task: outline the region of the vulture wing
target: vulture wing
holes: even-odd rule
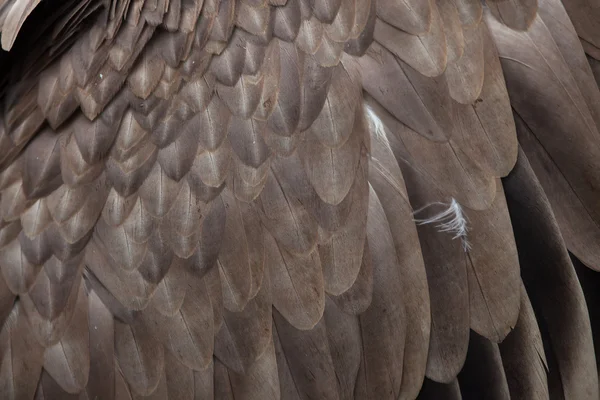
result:
[[[600,352],[600,275],[600,77],[600,8],[585,0],[372,0],[0,0],[0,291],[0,399],[246,399],[250,400],[527,399],[599,399],[596,347]]]

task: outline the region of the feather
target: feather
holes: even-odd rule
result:
[[[375,25],[375,31],[374,36],[376,41],[391,52],[420,73],[428,77],[434,77],[443,73],[447,62],[446,41],[441,18],[437,7],[434,2],[428,2],[430,7],[431,17],[430,27],[426,30],[418,35],[413,35],[398,29],[388,23],[381,21]]]
[[[171,143],[159,151],[157,160],[166,176],[175,181],[180,181],[191,169],[198,150],[198,132],[195,132],[190,129],[184,129],[182,133]]]
[[[242,75],[234,86],[228,86],[220,84],[216,84],[216,89],[219,96],[228,107],[233,115],[243,118],[248,118],[257,110],[263,89],[264,81],[264,76],[260,75],[256,77],[249,75]]]
[[[310,216],[303,206],[301,202],[291,195],[290,190],[289,183],[279,177],[272,171],[267,178],[265,186],[259,197],[261,219],[269,231],[285,249],[293,253],[297,253],[302,254],[312,249],[316,241],[317,226],[315,222]]]
[[[250,375],[256,362],[272,344],[271,325],[272,325],[271,310],[270,287],[266,281],[256,296],[239,312],[223,311],[224,322],[215,337],[215,356],[233,372],[242,375]]]
[[[86,249],[85,256],[85,261],[87,266],[97,278],[98,280],[118,302],[129,309],[139,310],[145,307],[155,286],[142,278],[141,274],[137,271],[128,274],[123,271],[123,267],[117,264],[103,245],[100,240],[93,237]]]
[[[275,61],[279,63],[280,67],[278,73],[279,78],[277,96],[273,101],[273,110],[268,119],[268,126],[276,133],[285,136],[290,136],[297,128],[300,119],[301,89],[300,91],[301,64],[299,61],[300,54],[294,45],[278,40],[277,41],[279,49],[274,51],[273,57],[277,57],[280,59]]]
[[[282,248],[270,234],[265,232],[266,271],[269,271],[271,285],[273,305],[296,329],[312,329],[321,319],[324,309],[325,301],[323,277],[319,257],[316,250],[306,255],[292,255]]]
[[[260,98],[254,112],[254,118],[263,122],[268,119],[276,104],[279,90],[279,84],[281,71],[280,66],[280,53],[279,42],[276,40],[272,40],[269,45],[264,51],[263,62],[260,73],[264,78],[261,90]]]
[[[39,379],[42,370],[44,349],[36,341],[27,323],[27,318],[19,301],[17,301],[11,311],[0,332],[0,355],[2,362],[0,366],[0,394],[5,398],[33,398],[36,388],[36,384],[31,384]]]
[[[453,1],[443,0],[437,1],[437,6],[439,10],[446,39],[448,69],[452,66],[454,62],[458,61],[463,56],[465,48],[465,41],[463,29],[461,22],[459,13],[456,5]]]
[[[327,331],[327,337],[333,363],[336,373],[340,398],[344,399],[353,397],[355,384],[356,379],[361,361],[361,337],[359,321],[357,316],[346,314],[329,298],[327,298],[324,316],[325,324]]]
[[[468,106],[456,106],[455,111],[459,116],[457,134],[453,136],[457,146],[476,162],[479,167],[491,175],[498,176],[506,176],[516,162],[517,144],[513,119],[511,115],[510,101],[506,89],[503,75],[496,48],[485,25],[481,25],[480,30],[483,43],[483,55],[484,67],[483,85],[477,98]]]
[[[526,31],[531,25],[533,20],[535,19],[538,7],[538,0],[523,0],[517,1],[493,0],[487,3],[489,11],[493,14],[496,19],[512,29]]]
[[[475,0],[70,0],[58,6],[34,0],[0,0],[2,42],[16,48],[0,55],[0,349],[0,398],[238,399],[397,399],[507,397],[596,399],[599,393],[593,339],[597,326],[593,291],[595,275],[578,262],[598,269],[596,236],[600,213],[597,195],[600,92],[592,74],[599,57],[594,8],[585,0],[491,0],[485,5]],[[516,133],[533,167],[521,160],[511,175],[519,151]]]
[[[578,36],[597,47],[600,47],[600,42],[596,28],[597,26],[597,16],[598,18],[597,10],[592,3],[585,1],[567,1],[563,3],[563,5],[567,12],[572,23],[577,31]],[[540,2],[544,5],[548,4],[545,2]]]
[[[452,382],[445,384],[432,381],[426,378],[424,382],[423,387],[417,399],[422,400],[436,400],[441,398],[451,400],[462,400],[461,390],[459,385],[458,380],[454,379]]]
[[[150,57],[145,51],[137,64],[131,72],[127,79],[128,86],[134,95],[142,99],[146,100],[156,87],[158,84],[165,69],[165,64],[162,58],[158,56]]]
[[[285,318],[275,310],[273,316],[275,325],[274,334],[279,340],[283,351],[281,355],[286,361],[294,384],[300,398],[308,398],[331,399],[339,398],[335,371],[328,342],[325,323],[322,318],[311,330],[299,330],[287,322]],[[285,386],[286,382],[280,379],[280,384]]]
[[[532,131],[532,126],[525,122],[521,116],[516,113],[515,120],[520,143],[526,153],[532,167],[552,205],[552,209],[561,229],[561,232],[569,250],[591,268],[598,269],[597,255],[599,250],[596,239],[599,234],[594,218],[594,214],[588,210],[563,173],[554,159]]]
[[[150,395],[142,397],[150,400],[157,400],[164,399],[168,397],[168,389],[166,377],[166,373],[163,371],[157,386]],[[137,399],[141,397],[134,394],[134,399]]]
[[[270,170],[272,158],[265,159],[267,160],[257,168],[252,167],[245,164],[236,157],[233,157],[233,165],[231,173],[229,177],[229,184],[232,188],[237,199],[243,202],[252,202],[260,195],[265,184]],[[280,136],[278,137],[286,139]]]
[[[331,39],[327,33],[324,33],[323,38],[321,44],[317,50],[314,55],[316,60],[321,66],[326,67],[332,67],[337,66],[339,62],[342,55],[343,49],[343,44]]]
[[[205,210],[205,216],[201,228],[199,244],[197,249],[191,258],[192,262],[189,269],[193,272],[202,277],[216,262],[221,246],[221,242],[224,232],[226,216],[223,202],[219,201],[215,201],[210,204],[209,210]]]
[[[12,293],[17,294],[26,293],[34,283],[41,266],[30,263],[28,259],[23,254],[19,240],[15,239],[0,250],[0,265],[5,282]]]
[[[82,300],[78,299],[81,282],[82,257],[78,256],[64,263],[53,257],[44,265],[43,271],[38,276],[35,283],[27,294],[22,295],[23,305],[27,313],[32,329],[40,343],[46,346],[54,345],[66,332],[70,325],[71,318]]]
[[[510,395],[506,377],[502,362],[498,345],[477,334],[472,331],[469,342],[469,350],[465,364],[459,376],[460,387],[464,397],[468,398],[475,393],[486,393],[486,397],[493,399],[510,399]]]
[[[232,389],[235,396],[250,400],[255,399],[272,399],[276,400],[280,398],[280,387],[278,373],[278,368],[276,359],[275,348],[269,331],[269,339],[267,347],[262,355],[252,366],[245,375],[239,375],[234,372],[230,372],[230,377]]]
[[[235,12],[235,1],[228,0],[214,1],[214,7],[218,9],[218,13],[215,20],[211,35],[212,40],[227,41],[232,32],[234,26]]]
[[[161,217],[168,213],[172,206],[181,188],[180,182],[175,181],[168,177],[157,162],[142,184],[138,193],[142,204],[147,211],[154,217]]]
[[[75,394],[71,394],[63,390],[59,384],[44,370],[42,370],[42,374],[40,378],[37,390],[35,394],[35,400],[55,399],[59,398],[67,400],[74,400],[80,398]]]
[[[224,305],[227,310],[235,312],[239,312],[243,310],[249,300],[252,282],[251,275],[249,246],[241,211],[235,198],[229,189],[225,189],[221,194],[221,199],[226,209],[226,219],[223,240],[224,241],[218,261],[219,272],[221,279],[223,294]]]
[[[452,98],[462,104],[470,104],[477,100],[481,91],[484,80],[484,62],[483,39],[481,30],[486,28],[478,27],[471,29],[465,29],[461,31],[464,38],[464,52],[457,58],[455,62],[449,63],[444,73],[447,81],[450,94]]]
[[[404,351],[404,366],[400,398],[415,398],[421,385],[427,361],[431,317],[427,278],[411,208],[401,170],[392,152],[380,119],[371,108],[366,107],[367,117],[370,123],[371,147],[371,155],[369,173],[369,181],[376,193],[387,218],[399,261],[403,268],[402,295],[406,311],[406,339]]]
[[[446,130],[447,110],[430,107],[429,97],[421,96],[411,79],[414,75],[405,64],[397,61],[393,54],[379,44],[374,43],[365,56],[359,59],[363,80],[364,90],[390,112],[394,116],[416,132],[430,139],[441,142],[446,141],[450,133]],[[439,96],[443,101],[446,96]]]
[[[61,184],[60,165],[60,145],[58,140],[58,136],[47,130],[47,131],[35,137],[25,151],[25,155],[23,171],[23,189],[26,196],[33,199],[39,197],[49,194]]]
[[[156,389],[163,373],[164,367],[164,351],[162,345],[156,341],[151,337],[152,333],[144,329],[139,323],[135,322],[131,326],[115,320],[115,353],[118,364],[124,376],[132,391],[140,395],[149,395]]]
[[[511,30],[488,18],[492,33],[498,47],[512,106],[533,132],[540,143],[552,157],[564,177],[575,190],[578,196],[594,220],[599,220],[595,193],[598,186],[596,182],[599,177],[594,166],[599,148],[597,144],[598,130],[578,85],[542,19],[538,16],[527,33],[519,33]],[[535,103],[529,94],[533,91],[537,93]],[[519,43],[519,53],[514,52],[515,43]],[[534,42],[543,44],[532,48]],[[558,108],[566,111],[557,113]]]
[[[364,133],[362,121],[358,113],[354,112],[350,114],[355,116],[354,123],[346,129],[351,132],[347,140],[332,147],[325,145],[312,135],[308,135],[298,149],[299,153],[309,180],[322,200],[328,204],[337,205],[346,198],[353,184],[361,154],[361,144]],[[343,126],[343,122],[336,118],[340,125]]]
[[[252,119],[245,119],[235,116],[232,120],[229,126],[228,137],[235,153],[244,164],[257,168],[268,158],[269,154],[268,148],[262,137],[262,132],[266,127],[266,123]]]
[[[177,313],[172,317],[165,317],[151,307],[144,310],[141,316],[140,329],[144,329],[158,341],[164,345],[166,350],[170,352],[182,363],[187,367],[196,370],[205,369],[211,359],[213,351],[213,338],[215,333],[213,323],[213,310],[205,281],[190,274],[188,284],[194,289],[187,291],[185,300]]]
[[[198,371],[194,371],[194,383],[195,395],[194,399],[197,400],[214,398],[214,363],[212,360],[204,370]]]
[[[331,39],[337,42],[344,42],[348,39],[353,27],[352,25],[355,20],[355,12],[356,2],[353,0],[342,0],[337,13],[333,21],[329,24],[325,25],[325,31]]]
[[[231,386],[231,382],[227,368],[215,358],[214,363],[214,397],[219,399],[228,400],[234,400],[233,394],[233,390]]]
[[[357,385],[361,384],[365,386],[368,398],[380,398],[391,394],[395,397],[399,396],[401,389],[406,331],[405,319],[406,315],[405,303],[397,301],[397,293],[401,293],[400,266],[386,215],[375,191],[370,186],[367,225],[367,238],[373,264],[373,295],[370,307],[359,317],[362,340],[362,358]]]
[[[11,6],[5,18],[5,21],[2,27],[2,50],[9,51],[12,47],[22,26],[27,18],[40,2],[40,0],[18,0],[9,6]]]
[[[44,368],[55,381],[60,385],[62,389],[69,393],[77,393],[85,389],[88,381],[90,368],[90,341],[88,325],[88,298],[81,283],[74,311],[69,326],[61,337],[59,342],[46,349],[44,355]]]
[[[579,44],[583,44],[582,40],[575,29],[565,9],[566,5],[555,1],[545,1],[540,4],[539,14],[543,20],[564,59],[586,102],[594,120],[597,126],[600,122],[600,109],[597,105],[600,100],[600,93],[593,85],[592,74],[585,56],[585,53],[581,52]]]
[[[274,18],[273,32],[274,36],[285,41],[290,42],[294,41],[299,31],[301,23],[301,20],[299,8],[299,2],[293,1],[286,1],[284,5],[277,7],[273,10]]]
[[[86,394],[89,399],[103,398],[111,398],[115,393],[114,345],[114,339],[115,335],[114,330],[115,323],[111,311],[106,307],[101,299],[94,291],[90,291],[88,297],[89,334],[90,350],[90,364],[88,384],[86,387]]]
[[[106,163],[106,173],[109,181],[118,193],[125,197],[127,197],[135,193],[142,185],[154,166],[158,152],[156,147],[150,141],[144,141],[143,145],[125,160],[121,161],[113,157],[109,158]],[[158,176],[159,172],[159,166],[155,172]]]
[[[593,355],[593,346],[589,316],[582,291],[547,199],[524,154],[521,150],[517,164],[511,175],[503,182],[520,258],[522,277],[536,315],[541,315],[545,324],[549,343],[545,354],[555,354],[556,365],[551,365],[549,360],[549,370],[558,372],[557,379],[565,398],[596,398],[598,391],[598,377]],[[558,303],[551,299],[561,298]],[[523,251],[524,247],[533,251]]]
[[[351,90],[343,85],[343,83],[348,83],[348,76],[342,66],[338,66],[334,68],[326,67],[321,66],[313,56],[306,56],[303,63],[302,96],[301,113],[299,125],[299,130],[311,129],[318,135],[322,133],[317,129],[319,123],[315,121],[318,117],[324,127],[331,119],[330,111],[337,111],[339,107],[347,111],[350,105],[355,101],[355,97],[347,97],[338,94]],[[341,128],[339,134],[348,135],[351,131]],[[338,77],[334,86],[330,89],[332,76]],[[324,109],[325,102],[334,107],[334,110]],[[333,74],[333,70],[341,69],[340,74]],[[333,105],[327,98],[335,99]],[[348,123],[348,117],[344,122]],[[334,136],[337,132],[331,132]],[[338,101],[343,103],[338,105]]]
[[[225,49],[221,54],[214,56],[210,66],[210,71],[216,76],[217,80],[228,86],[233,86],[239,80],[243,70],[245,57],[245,47],[243,35],[239,30],[235,30]],[[222,6],[229,3],[233,7],[234,1],[221,1]],[[216,33],[215,26],[212,31],[213,35]]]
[[[359,272],[353,285],[347,290],[339,296],[329,296],[343,312],[356,315],[362,314],[370,305],[372,300],[373,286],[373,268],[371,256],[368,245],[368,241],[365,240],[361,264]]]
[[[194,118],[193,117],[185,128],[188,129],[198,130],[200,134],[199,137],[200,145],[205,149],[214,151],[221,145],[227,134],[227,129],[231,115],[225,104],[222,102],[218,96],[213,96],[207,107],[193,106],[199,108],[198,113]]]
[[[195,388],[194,387],[194,372],[181,363],[172,355],[168,352],[165,352],[165,366],[166,384],[169,398],[187,400],[192,400],[194,397]]]
[[[512,334],[507,337],[499,346],[505,373],[512,398],[549,399],[549,392],[547,380],[547,363],[541,335],[535,315],[524,286],[521,283],[521,304],[519,318]]]
[[[279,338],[276,327],[274,324],[272,329],[273,335],[273,340],[278,370],[278,374],[280,386],[281,397],[286,399],[297,400],[301,399],[298,389],[293,379],[291,370]]]
[[[147,245],[146,241],[152,232],[152,230],[145,227],[146,223],[152,223],[150,216],[142,211],[142,208],[138,200],[138,209],[131,213],[129,219],[134,227],[137,225],[149,230],[140,235],[140,231],[132,233],[137,233],[137,238],[133,234],[129,232],[126,226],[122,225],[115,228],[110,227],[102,221],[99,221],[96,231],[94,234],[100,244],[107,248],[110,252],[106,257],[117,259],[121,262],[114,266],[130,271],[137,269],[142,262],[147,252]],[[141,236],[142,240],[134,240]]]
[[[383,1],[377,2],[377,16],[382,20],[412,35],[418,35],[428,32],[433,21],[431,2],[412,1],[406,2],[393,0],[395,1]]]
[[[437,231],[437,226],[430,224],[420,224],[417,229],[421,246],[429,287],[431,311],[431,333],[426,374],[430,379],[443,383],[449,383],[461,369],[465,359],[468,345],[469,321],[468,305],[469,295],[467,276],[467,259],[464,244],[454,240],[451,234]],[[436,192],[433,187],[429,184],[414,170],[403,163],[401,166],[411,204],[416,208],[433,203],[442,196]],[[428,215],[422,212],[416,212],[416,218],[423,219]]]
[[[370,0],[362,0],[356,3],[357,9],[355,13],[355,22],[350,35],[350,40],[347,41],[344,47],[344,50],[347,54],[357,56],[363,56],[372,42],[374,35],[374,31],[377,18],[376,9],[377,2]]]
[[[115,360],[115,399],[133,400],[133,396],[130,390],[122,373],[119,371]]]
[[[160,313],[165,316],[172,317],[180,310],[187,293],[188,272],[182,262],[177,262],[170,267],[168,272],[158,285],[152,297],[151,302],[152,306]]]
[[[14,304],[16,297],[11,291],[7,285],[3,277],[0,274],[0,323],[3,326],[6,320],[10,314]]]
[[[248,243],[250,268],[251,272],[251,285],[250,298],[254,298],[262,287],[263,283],[265,268],[265,247],[263,229],[258,212],[255,207],[241,201],[237,201],[240,208],[246,236]]]
[[[201,185],[204,185],[213,188],[220,187],[227,177],[227,173],[231,165],[232,149],[230,142],[226,140],[214,151],[203,151],[200,148],[195,157],[188,176],[188,181],[192,190]]]
[[[267,29],[263,34],[259,34],[259,37],[255,37],[249,36],[246,45],[246,55],[243,73],[246,75],[251,76],[260,77],[261,69],[265,60],[265,56],[267,52],[267,48],[270,43],[271,35],[270,29]],[[268,37],[264,36],[268,34]]]
[[[360,270],[363,258],[363,250],[366,234],[366,213],[368,205],[366,172],[363,167],[359,166],[356,176],[354,186],[349,196],[352,203],[348,214],[356,217],[347,220],[345,225],[334,232],[329,240],[318,247],[321,260],[326,292],[332,295],[338,296],[349,290],[356,280]]]
[[[472,160],[461,151],[461,147],[451,140],[445,143],[436,143],[417,134],[394,118],[373,99],[368,97],[365,101],[374,111],[390,134],[385,134],[396,157],[403,164],[408,164],[415,168],[432,181],[433,185],[466,207],[479,210],[488,208],[495,196],[495,181],[490,175],[474,164]],[[416,205],[421,206],[426,203]]]
[[[334,19],[338,12],[340,7],[343,0],[323,0],[325,1],[312,3],[311,7],[314,14],[321,22],[327,23],[331,23]]]
[[[318,50],[322,44],[324,39],[324,28],[320,21],[314,16],[312,18],[302,21],[298,35],[296,38],[296,44],[299,49],[308,54],[314,55]]]
[[[167,30],[172,31],[176,31],[179,27],[181,16],[182,0],[173,0],[168,3],[168,11],[166,15],[163,23],[167,29]]]
[[[319,227],[332,232],[338,230],[345,225],[348,218],[352,204],[353,196],[348,196],[337,205],[326,204],[318,195],[313,186],[310,182],[297,151],[295,153],[285,158],[281,157],[275,158],[271,168],[279,182],[286,191],[286,195],[298,199],[299,203],[303,205],[310,218],[306,221],[309,225],[311,235],[313,219]],[[355,184],[352,190],[355,191],[359,185],[364,184],[364,168],[359,165],[355,174],[359,179],[355,179]],[[364,167],[365,162],[361,163]],[[312,236],[309,240],[313,240]]]
[[[499,343],[505,338],[516,324],[519,313],[520,296],[519,289],[519,262],[511,223],[502,186],[498,181],[496,199],[490,208],[484,211],[474,211],[466,210],[466,217],[469,221],[470,227],[470,246],[467,263],[467,273],[469,284],[471,328],[476,332],[494,342]]]
[[[211,305],[213,312],[213,323],[215,332],[219,331],[224,321],[223,315],[225,311],[223,304],[222,291],[222,287],[218,270],[217,268],[211,268],[204,276],[204,281],[206,285],[206,288],[210,297]]]

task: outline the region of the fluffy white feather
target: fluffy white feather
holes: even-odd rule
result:
[[[454,198],[452,198],[450,204],[439,202],[431,203],[412,213],[415,215],[431,207],[438,206],[442,206],[446,207],[444,210],[428,218],[422,219],[413,219],[418,225],[433,224],[437,224],[435,226],[439,232],[448,232],[454,234],[453,239],[460,239],[464,250],[468,251],[471,247],[468,241],[468,223],[461,206]]]

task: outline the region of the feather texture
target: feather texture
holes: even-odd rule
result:
[[[64,2],[0,0],[0,54],[0,395],[1,399],[300,399],[553,398],[597,399],[598,395],[595,271],[598,267],[598,141],[600,117],[598,9],[588,0],[416,0],[72,0]]]

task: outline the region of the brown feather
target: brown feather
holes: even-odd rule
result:
[[[486,393],[485,398],[503,400],[508,400],[511,398],[503,365],[498,345],[475,333],[471,332],[469,343],[469,350],[465,364],[459,376],[459,380],[461,391],[466,399],[475,393]]]
[[[408,2],[396,1],[381,1],[377,3],[377,16],[383,20],[412,35],[417,35],[428,32],[432,23],[432,9],[430,2],[426,2],[412,1]]]
[[[27,324],[27,318],[20,303],[16,302],[11,312],[0,331],[0,355],[2,362],[0,369],[0,394],[5,398],[33,398],[37,384],[31,384],[39,379],[42,370],[44,349],[35,339]]]
[[[273,316],[275,326],[274,333],[280,342],[283,351],[281,355],[287,362],[293,382],[300,398],[339,399],[336,377],[327,335],[325,322],[322,318],[312,330],[299,330],[287,322],[285,318],[275,310]],[[290,383],[280,378],[280,382],[282,386]]]
[[[373,262],[373,295],[371,305],[360,317],[360,327],[362,338],[362,358],[357,385],[361,384],[365,386],[368,398],[376,399],[391,394],[396,397],[400,394],[401,388],[403,368],[403,356],[405,345],[406,326],[404,322],[406,315],[405,303],[397,301],[397,294],[401,292],[400,266],[387,219],[375,191],[370,187],[369,200],[369,207],[367,221],[367,238]]]
[[[547,380],[547,363],[541,336],[534,312],[526,292],[525,287],[521,284],[521,300],[520,315],[514,330],[499,346],[505,373],[512,398],[549,399],[549,392]]]
[[[115,353],[118,364],[124,376],[132,391],[141,395],[149,395],[155,390],[163,373],[164,367],[164,351],[162,345],[156,341],[151,337],[152,333],[148,331],[137,322],[130,326],[115,320]]]
[[[266,271],[269,271],[274,306],[293,326],[299,329],[311,329],[318,323],[322,316],[325,304],[324,283],[319,256],[316,250],[306,255],[293,255],[280,246],[270,234],[265,232]]]
[[[557,365],[550,365],[550,370],[555,374],[559,387],[551,386],[551,390],[560,390],[565,397],[596,398],[598,391],[598,376],[596,370],[589,317],[582,290],[570,260],[548,201],[524,154],[521,150],[515,169],[508,178],[503,181],[520,259],[522,276],[536,315],[542,315],[549,343],[545,353],[555,354]],[[561,298],[560,303],[552,300],[556,298]],[[523,251],[525,247],[534,251]]]
[[[341,399],[352,398],[354,394],[355,383],[361,361],[361,356],[362,348],[359,318],[353,315],[347,314],[340,309],[330,298],[327,298],[324,318],[327,331],[327,337],[333,363],[336,373],[339,394]]]
[[[255,361],[250,369],[245,374],[241,375],[230,371],[230,378],[233,391],[235,397],[251,400],[271,399],[276,400],[280,399],[280,387],[275,349],[269,329],[269,340],[266,348],[261,356]]]
[[[88,325],[88,297],[84,290],[83,285],[81,285],[79,290],[77,302],[69,326],[61,337],[59,342],[46,349],[44,355],[44,368],[49,374],[66,392],[73,393],[77,393],[83,390],[86,386],[88,382],[90,367],[90,341]]]
[[[270,289],[268,281],[265,281],[256,297],[247,304],[244,309],[239,312],[224,311],[223,316],[224,322],[215,337],[215,356],[233,372],[242,375],[250,374],[255,364],[264,354],[272,344],[271,325],[272,326]]]
[[[104,305],[102,300],[94,291],[90,291],[88,298],[89,334],[89,341],[93,344],[90,348],[90,364],[88,384],[86,387],[86,394],[89,399],[102,398],[106,398],[110,399],[115,393],[114,344],[114,339],[115,335],[114,330],[115,323],[111,311]]]
[[[515,326],[519,313],[520,296],[519,287],[519,265],[517,251],[513,235],[513,231],[501,183],[498,180],[496,199],[489,209],[482,211],[465,210],[465,215],[469,222],[469,242],[471,247],[467,257],[467,273],[469,285],[471,329],[490,340],[497,343],[501,342]]]

